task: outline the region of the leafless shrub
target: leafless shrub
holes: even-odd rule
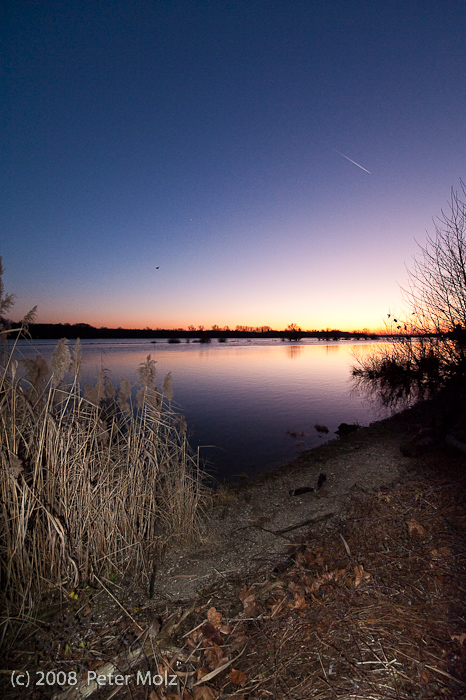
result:
[[[372,354],[356,357],[357,363],[353,368],[353,376],[359,387],[376,394],[385,405],[394,407],[409,401],[432,396],[453,383],[461,385],[466,372],[466,204],[453,189],[448,213],[443,211],[440,218],[434,219],[435,236],[428,235],[424,246],[419,245],[420,252],[410,270],[408,288],[402,290],[407,310],[398,316],[389,313],[386,328],[392,339],[390,344],[379,345]],[[461,182],[462,193],[466,198],[466,186]]]

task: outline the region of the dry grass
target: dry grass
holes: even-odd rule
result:
[[[343,700],[466,700],[466,642],[464,576],[466,565],[464,499],[466,485],[463,458],[451,458],[452,472],[444,474],[446,460],[427,462],[395,486],[367,494],[354,495],[346,518],[318,524],[293,544],[291,557],[281,566],[249,580],[234,575],[199,592],[197,598],[182,605],[177,601],[154,609],[153,605],[131,607],[127,592],[109,584],[89,597],[82,589],[74,611],[66,614],[60,627],[44,625],[35,634],[35,653],[20,653],[7,667],[76,670],[76,684],[51,688],[39,696],[65,700],[87,697],[112,698],[118,690],[119,697],[134,700],[225,700],[290,699]],[[118,689],[109,684],[89,683],[88,670],[96,669],[103,676],[129,673],[129,682]],[[144,685],[136,679],[166,672],[176,679],[176,687]],[[110,592],[113,605],[103,620],[104,599]],[[18,697],[10,687],[4,698]]]
[[[59,342],[49,365],[41,356],[19,365],[12,352],[3,354],[0,366],[0,577],[2,602],[7,612],[2,624],[1,641],[12,618],[23,619],[32,613],[41,593],[51,585],[69,591],[96,576],[125,573],[130,566],[133,573],[148,573],[163,548],[174,539],[193,537],[196,533],[203,496],[199,463],[190,450],[186,435],[186,423],[171,410],[171,385],[169,376],[164,381],[165,397],[155,386],[155,365],[149,356],[138,368],[137,406],[132,405],[130,383],[123,378],[117,392],[105,371],[100,372],[96,385],[82,388],[79,381],[81,353],[78,341],[71,354],[65,340]]]

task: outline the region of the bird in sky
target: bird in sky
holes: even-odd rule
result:
[[[332,150],[336,151],[335,152],[343,157],[355,165],[369,174],[371,174],[371,172],[366,169],[362,166],[347,156],[337,150],[333,148]]]

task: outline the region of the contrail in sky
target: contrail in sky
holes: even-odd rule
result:
[[[359,164],[342,153],[337,150],[333,148],[332,150],[336,151],[335,152],[343,157],[355,165],[363,170],[369,174],[371,174],[372,173]]]

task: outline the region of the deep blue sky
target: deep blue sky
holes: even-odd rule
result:
[[[466,3],[462,0],[283,1],[91,0],[10,0],[8,18],[2,29],[2,175],[0,232],[6,289],[19,295],[13,318],[39,304],[38,320],[129,327],[269,325],[280,328],[293,321],[306,328],[337,327],[344,329],[380,326],[383,315],[400,307],[399,283],[406,282],[406,267],[433,221],[466,174]],[[363,166],[369,174],[340,155],[337,151]]]

